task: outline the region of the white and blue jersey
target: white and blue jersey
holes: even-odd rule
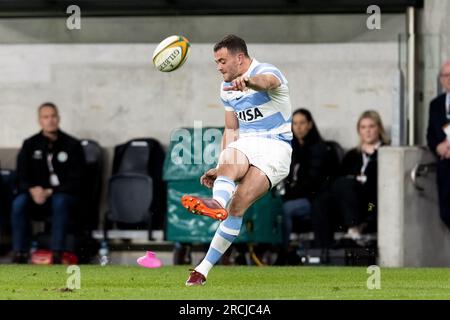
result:
[[[272,65],[267,63],[260,63],[254,58],[248,70],[243,76],[250,77],[261,74],[271,74],[278,78],[281,84],[280,86],[274,89],[266,91],[257,91],[249,89],[244,92],[238,91],[224,91],[223,88],[231,85],[231,82],[223,82],[221,88],[221,98],[226,111],[234,111],[239,121],[239,137],[261,137],[274,139],[284,141],[290,144],[292,139],[291,122],[291,103],[289,93],[288,82],[279,69]]]

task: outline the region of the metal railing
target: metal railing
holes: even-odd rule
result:
[[[435,162],[431,162],[429,163],[421,164],[417,164],[411,171],[410,176],[412,183],[415,188],[420,191],[424,191],[425,190],[418,182],[418,178],[426,177],[429,173],[434,172],[436,171],[437,163]]]

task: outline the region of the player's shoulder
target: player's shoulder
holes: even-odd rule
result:
[[[280,72],[280,70],[274,65],[270,63],[263,62],[259,62],[254,68],[251,72],[251,76],[254,75],[262,73],[265,71],[276,71]]]
[[[447,93],[443,93],[439,95],[432,100],[431,100],[430,104],[431,108],[433,108],[435,109],[439,107],[443,104],[445,103]]]
[[[270,74],[278,78],[282,86],[283,87],[287,87],[286,86],[288,82],[286,78],[282,72],[275,66],[273,64],[267,63],[258,63],[253,69],[250,73],[250,76],[254,76],[262,74]]]

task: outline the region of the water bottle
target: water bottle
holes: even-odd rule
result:
[[[106,241],[102,241],[100,245],[99,254],[100,264],[101,266],[105,266],[109,261],[108,260],[108,256],[109,252],[108,245]]]
[[[36,252],[38,248],[38,244],[37,241],[32,241],[30,249],[30,255],[31,255],[35,252]]]

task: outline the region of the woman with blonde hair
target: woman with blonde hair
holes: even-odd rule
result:
[[[359,138],[359,143],[357,147],[347,152],[342,163],[340,176],[334,184],[333,191],[339,210],[343,214],[344,225],[347,229],[346,237],[355,240],[360,240],[363,232],[376,230],[377,207],[377,151],[380,146],[388,144],[389,141],[380,116],[377,111],[369,110],[364,112],[359,118],[357,124],[357,131]]]

